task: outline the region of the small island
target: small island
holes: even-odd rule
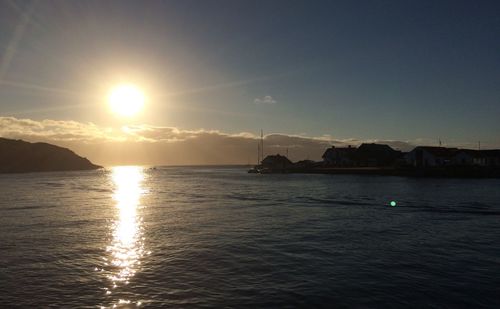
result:
[[[79,156],[69,149],[46,143],[32,143],[21,140],[17,140],[0,138],[0,173],[17,173],[38,172],[61,171],[84,170],[95,170],[103,167],[94,164],[87,159]]]

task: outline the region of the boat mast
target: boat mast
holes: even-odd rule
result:
[[[257,149],[257,165],[259,165],[261,160],[260,159],[260,142],[258,142],[257,145],[258,146]]]
[[[261,128],[261,148],[260,146],[261,154],[261,160],[265,159],[264,158],[264,146],[263,135],[263,131]]]

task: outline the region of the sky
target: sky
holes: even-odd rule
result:
[[[0,0],[0,136],[35,141],[45,141],[68,147],[100,164],[214,164],[255,162],[257,138],[262,127],[266,135],[267,153],[290,151],[292,159],[319,159],[326,146],[383,142],[405,151],[416,145],[437,145],[439,139],[444,145],[476,148],[479,140],[483,148],[500,147],[500,2],[496,1],[228,1],[24,1]],[[134,84],[144,92],[146,99],[143,111],[134,117],[124,118],[110,112],[107,102],[109,90],[122,83]]]

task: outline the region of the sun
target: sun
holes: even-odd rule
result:
[[[140,89],[133,85],[129,84],[123,84],[115,87],[110,91],[108,99],[110,108],[112,112],[120,116],[125,117],[131,117],[136,115],[143,109],[145,98],[143,93]]]

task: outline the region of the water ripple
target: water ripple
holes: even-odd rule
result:
[[[236,168],[160,168],[152,170],[134,166],[93,172],[50,173],[0,176],[0,307],[98,307],[115,308],[152,307],[270,307],[274,308],[317,307],[373,308],[377,307],[500,308],[498,293],[500,266],[500,228],[498,224],[500,193],[498,180],[460,180],[340,175],[253,175]],[[397,201],[397,207],[388,206],[392,200]]]

